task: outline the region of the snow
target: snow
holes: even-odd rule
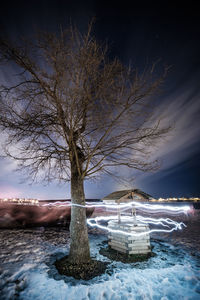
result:
[[[153,251],[156,255],[147,261],[129,264],[113,261],[99,254],[100,247],[105,247],[107,238],[106,235],[98,235],[90,234],[91,255],[99,260],[110,261],[110,264],[106,273],[89,281],[78,280],[68,277],[59,275],[53,263],[57,259],[67,254],[69,247],[69,233],[63,229],[50,228],[43,230],[34,229],[6,230],[0,231],[1,264],[0,271],[0,278],[1,300],[17,299],[24,300],[99,300],[121,300],[134,299],[138,300],[143,299],[164,300],[177,299],[194,300],[200,299],[200,255],[191,256],[190,252],[164,242],[158,241],[152,241]]]

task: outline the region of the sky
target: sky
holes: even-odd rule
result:
[[[109,53],[112,58],[116,56],[125,64],[131,63],[141,70],[149,63],[156,61],[171,66],[170,71],[162,87],[162,94],[158,96],[159,102],[156,113],[164,114],[166,124],[174,124],[174,130],[166,140],[161,143],[156,151],[152,154],[152,158],[158,158],[161,162],[161,167],[156,173],[134,173],[134,181],[125,184],[108,177],[101,177],[98,181],[85,182],[85,198],[101,198],[116,190],[131,188],[139,188],[155,197],[178,197],[182,196],[189,197],[200,196],[200,181],[199,177],[200,163],[200,86],[199,82],[200,76],[200,13],[197,7],[184,4],[180,6],[176,2],[162,1],[158,4],[156,2],[134,1],[129,2],[124,1],[119,4],[109,1],[105,4],[101,1],[43,1],[8,1],[1,6],[0,21],[0,30],[12,37],[25,36],[31,36],[36,29],[57,31],[60,27],[67,28],[72,21],[82,31],[86,30],[88,23],[92,17],[96,18],[93,31],[99,41],[107,41],[110,47]],[[1,157],[0,162],[0,197],[21,197],[43,199],[61,199],[70,198],[70,184],[57,185],[54,181],[47,186],[40,183],[30,185],[23,176],[15,171],[17,163]],[[118,169],[119,175],[128,174],[126,170]],[[0,69],[0,81],[5,79],[5,75]],[[1,137],[0,145],[5,139]]]

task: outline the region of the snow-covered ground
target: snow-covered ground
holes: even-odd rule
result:
[[[165,242],[152,241],[153,251],[156,255],[145,262],[126,264],[114,261],[110,263],[107,273],[88,281],[76,280],[72,278],[59,275],[56,270],[53,264],[55,260],[67,254],[69,243],[69,232],[62,228],[37,228],[33,229],[26,229],[0,230],[0,256],[1,260],[0,269],[0,300],[15,300],[13,299],[34,300],[79,300],[83,299],[98,300],[108,299],[112,300],[141,299],[160,299],[164,300],[171,299],[200,299],[200,257],[197,252],[193,257],[190,252],[179,247],[171,245]],[[107,258],[99,254],[100,247],[105,247],[107,238],[106,235],[98,234],[90,234],[91,255],[99,260],[110,261]]]

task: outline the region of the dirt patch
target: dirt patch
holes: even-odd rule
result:
[[[89,280],[97,276],[104,274],[109,263],[95,260],[90,260],[89,262],[81,264],[71,263],[68,260],[68,256],[66,256],[61,259],[56,261],[55,265],[59,273],[62,275],[74,277],[76,279]]]
[[[115,250],[108,246],[109,247],[103,248],[101,248],[99,252],[101,255],[105,256],[110,259],[115,261],[119,261],[125,263],[132,263],[144,261],[153,256],[155,256],[156,255],[152,252],[147,254],[132,254],[130,255],[121,253]]]

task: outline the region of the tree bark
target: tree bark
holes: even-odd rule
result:
[[[71,211],[70,234],[71,243],[70,244],[69,260],[73,263],[84,263],[90,260],[90,251],[86,219],[86,208],[75,206],[76,204],[81,205],[85,205],[85,200],[83,180],[79,174],[77,167],[75,162],[71,166],[71,200],[72,204]]]

